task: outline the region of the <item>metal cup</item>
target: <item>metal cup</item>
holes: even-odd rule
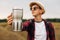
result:
[[[22,23],[23,13],[23,9],[13,9],[12,16],[13,16],[13,20],[12,25],[13,31],[21,31],[22,27]]]

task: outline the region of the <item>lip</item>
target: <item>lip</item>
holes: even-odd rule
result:
[[[32,15],[33,14],[36,12],[32,11]]]

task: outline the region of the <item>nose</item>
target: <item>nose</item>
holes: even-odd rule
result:
[[[32,13],[34,13],[34,10],[32,10]]]
[[[31,10],[34,11],[34,9]]]
[[[32,13],[34,10],[35,9],[32,9]]]

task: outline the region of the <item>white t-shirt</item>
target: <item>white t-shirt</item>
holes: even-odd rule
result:
[[[44,21],[43,21],[39,23],[35,22],[35,36],[34,40],[46,40],[47,34],[46,35],[46,30],[45,26]]]

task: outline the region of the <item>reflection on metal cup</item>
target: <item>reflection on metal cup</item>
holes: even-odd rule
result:
[[[12,12],[13,18],[12,26],[13,30],[14,31],[21,31],[22,27],[22,23],[23,13],[23,9],[13,9],[13,14]]]

